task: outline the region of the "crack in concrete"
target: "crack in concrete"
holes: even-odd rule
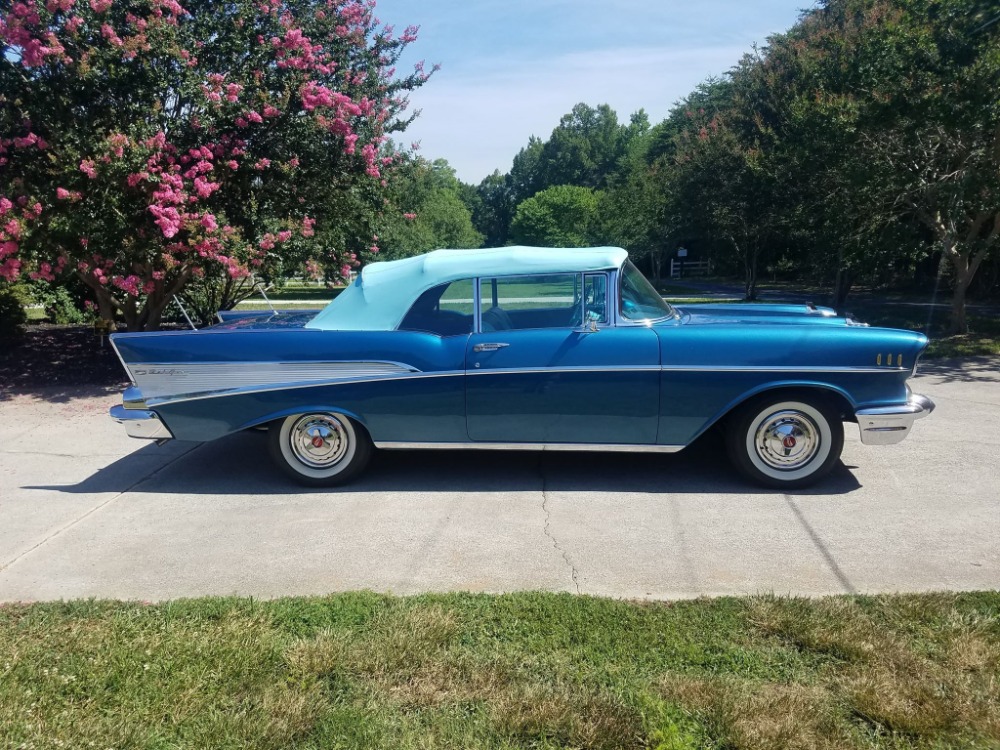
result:
[[[196,445],[180,454],[147,475],[138,479],[126,488],[99,504],[91,508],[81,515],[53,532],[31,547],[7,562],[0,564],[0,573],[4,572],[33,552],[82,522],[89,517],[145,482],[153,478],[162,471],[200,446]]]
[[[581,593],[578,577],[578,572],[569,557],[567,552],[562,548],[550,529],[551,523],[551,513],[548,506],[549,499],[546,485],[547,481],[542,462],[545,459],[540,455],[537,469],[542,483],[541,491],[542,495],[542,509],[545,517],[543,528],[544,535],[550,539],[555,550],[559,552],[570,570],[571,577],[577,594]]]

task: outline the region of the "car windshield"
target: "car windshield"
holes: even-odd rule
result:
[[[673,308],[667,303],[662,298],[652,285],[634,265],[629,260],[623,267],[621,275],[621,300],[620,311],[623,318],[627,320],[636,321],[659,319],[676,315]]]

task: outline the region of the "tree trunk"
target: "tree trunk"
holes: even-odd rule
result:
[[[757,301],[757,263],[756,252],[752,253],[748,253],[745,259],[745,300],[750,301]]]
[[[853,283],[853,274],[850,269],[842,267],[838,269],[834,292],[834,306],[838,314],[843,314],[845,304]]]

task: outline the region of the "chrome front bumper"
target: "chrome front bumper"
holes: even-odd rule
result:
[[[863,409],[856,412],[862,443],[869,445],[887,445],[901,442],[908,435],[913,422],[930,414],[936,406],[927,396],[911,393],[905,405]]]
[[[161,440],[172,439],[173,435],[154,412],[143,409],[130,409],[123,406],[113,406],[110,411],[110,417],[120,424],[124,425],[127,434],[131,437],[145,439]]]

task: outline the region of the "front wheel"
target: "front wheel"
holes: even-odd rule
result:
[[[309,413],[293,415],[271,424],[269,431],[269,449],[272,458],[285,473],[301,484],[309,486],[331,486],[348,482],[363,470],[370,458],[373,447],[367,432],[344,415],[337,413]]]
[[[776,396],[757,398],[741,407],[730,420],[727,431],[727,446],[734,465],[745,475],[757,483],[773,488],[794,489],[811,485],[828,473],[839,458],[843,447],[843,423],[836,412],[819,399]]]

